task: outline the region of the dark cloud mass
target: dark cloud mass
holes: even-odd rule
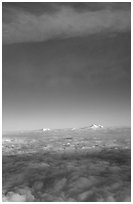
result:
[[[55,2],[57,3],[51,2],[52,3],[48,2],[42,3],[33,2],[32,4],[28,2],[21,2],[17,3],[13,2],[11,3],[7,2],[9,3],[3,3],[3,8],[4,12],[8,7],[9,9],[13,8],[21,10],[24,10],[30,13],[34,13],[36,15],[41,15],[41,14],[46,12],[47,13],[57,12],[61,7],[70,7],[80,12],[88,11],[95,11],[107,9],[114,10],[130,10],[130,5],[132,5],[128,2],[129,3],[123,2],[125,3],[120,2],[122,3],[100,2],[101,3],[97,2],[96,3],[88,2],[90,3],[84,2]]]
[[[32,5],[29,3],[3,3],[3,43],[33,42],[46,41],[50,39],[57,38],[66,38],[78,36],[86,36],[92,34],[104,32],[125,32],[130,30],[130,3],[32,3]]]

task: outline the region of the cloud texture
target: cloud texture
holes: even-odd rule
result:
[[[4,17],[3,24],[3,43],[10,43],[33,42],[37,42],[46,41],[50,39],[59,38],[66,38],[80,36],[86,36],[92,34],[107,32],[122,32],[129,31],[131,26],[131,17],[130,10],[127,6],[125,10],[123,6],[121,9],[112,9],[105,7],[99,10],[87,10],[87,9],[80,11],[70,6],[66,6],[64,5],[60,6],[57,4],[55,12],[51,12],[41,11],[40,15],[38,15],[34,12],[30,12],[24,9],[19,10],[13,7],[4,8],[3,13]]]

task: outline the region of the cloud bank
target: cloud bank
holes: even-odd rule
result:
[[[131,18],[130,9],[109,9],[108,7],[100,10],[93,10],[95,11],[89,10],[79,11],[69,6],[61,6],[57,9],[56,7],[56,12],[49,13],[47,12],[41,13],[40,15],[36,15],[34,11],[34,13],[23,10],[25,9],[18,10],[12,7],[4,10],[5,14],[4,19],[12,19],[3,21],[3,43],[12,43],[33,42],[37,42],[46,41],[50,39],[59,38],[66,38],[82,36],[86,36],[91,34],[95,34],[107,32],[125,32],[130,30],[131,24]]]

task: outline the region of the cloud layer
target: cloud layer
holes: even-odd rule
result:
[[[66,38],[79,36],[83,36],[100,33],[107,32],[124,32],[130,30],[131,25],[130,9],[122,9],[109,9],[108,7],[100,10],[93,10],[95,11],[89,10],[79,11],[70,6],[66,6],[62,5],[57,10],[57,5],[55,12],[45,12],[38,15],[34,14],[36,13],[29,12],[24,9],[18,10],[14,7],[4,9],[3,13],[4,17],[3,26],[3,43],[10,43],[33,42],[37,42],[46,41],[50,39],[59,38]],[[9,21],[6,19],[11,19]]]

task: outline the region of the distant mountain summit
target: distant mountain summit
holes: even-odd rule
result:
[[[104,127],[101,125],[92,124],[90,127],[92,129],[99,129]]]
[[[84,127],[77,128],[73,128],[71,129],[72,131],[81,130],[88,130],[93,129],[94,130],[99,129],[97,130],[104,128],[102,125],[92,124],[93,125],[89,125]]]
[[[42,128],[42,131],[50,131],[50,129],[48,128]]]

